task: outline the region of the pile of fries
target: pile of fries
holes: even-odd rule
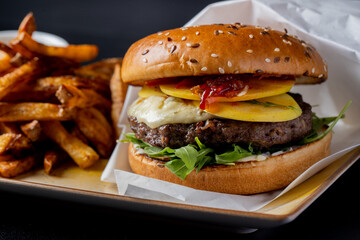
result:
[[[49,174],[62,162],[71,159],[81,168],[91,167],[100,158],[107,158],[111,153],[118,135],[116,126],[128,87],[123,84],[120,77],[121,59],[116,58],[106,59],[86,65],[81,65],[82,62],[94,60],[98,53],[98,48],[94,45],[71,45],[63,47],[46,46],[34,40],[31,35],[36,29],[35,21],[32,13],[29,13],[20,24],[17,37],[11,41],[9,45],[0,42],[0,177],[15,177],[43,163],[45,172]]]

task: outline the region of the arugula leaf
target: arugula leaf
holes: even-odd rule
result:
[[[217,164],[232,165],[234,165],[234,162],[243,158],[246,157],[253,155],[251,144],[249,147],[249,151],[246,150],[237,145],[233,144],[234,151],[226,152],[225,153],[218,155],[219,154],[215,154],[215,159]]]
[[[187,168],[185,164],[182,160],[183,159],[176,159],[169,161],[165,163],[165,165],[170,171],[183,180],[185,180],[186,176],[191,173],[194,169],[194,168],[191,169]]]
[[[192,146],[187,145],[187,146],[182,147],[175,150],[175,156],[181,159],[184,163],[188,169],[194,169],[197,161],[197,158],[199,154],[197,150]]]
[[[153,146],[149,147],[145,147],[143,152],[151,157],[174,157],[175,155],[175,150],[170,148],[171,147],[167,147],[163,149],[158,147]]]
[[[352,101],[348,101],[347,103],[337,117],[319,118],[315,115],[314,114],[313,125],[313,132],[308,136],[304,138],[301,142],[303,144],[307,144],[323,138],[324,137],[329,133],[340,119],[344,117],[345,112],[348,108],[351,105]],[[317,134],[317,130],[318,130],[324,125],[326,125],[330,123],[331,121],[332,123],[323,133],[319,134]]]

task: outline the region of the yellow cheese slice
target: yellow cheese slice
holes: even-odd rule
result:
[[[160,87],[150,87],[146,85],[145,84],[139,92],[138,95],[142,98],[147,98],[151,96],[167,96],[158,88]]]
[[[289,80],[267,79],[256,79],[248,82],[248,87],[244,87],[244,91],[239,93],[238,96],[232,98],[220,97],[216,97],[216,102],[234,102],[243,101],[261,98],[278,95],[284,93],[289,92],[293,86],[296,80]],[[200,95],[192,93],[191,89],[175,88],[176,84],[167,84],[165,85],[160,85],[160,90],[168,95],[180,98],[194,100],[200,100]]]
[[[206,112],[210,113],[219,117],[230,119],[243,121],[260,122],[277,122],[288,121],[294,119],[298,117],[302,114],[302,110],[296,102],[290,95],[286,94],[283,94],[275,96],[269,97],[243,102],[216,102],[209,105],[209,108],[205,109]],[[195,106],[200,106],[200,101],[192,101]]]

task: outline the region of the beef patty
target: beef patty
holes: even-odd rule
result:
[[[288,93],[292,96],[302,109],[302,115],[295,119],[283,122],[249,122],[224,119],[210,119],[205,121],[188,124],[168,124],[155,128],[151,128],[144,123],[139,123],[135,117],[129,117],[130,126],[135,133],[136,137],[152,145],[164,148],[166,147],[177,148],[190,144],[195,144],[195,137],[198,137],[202,143],[209,147],[217,148],[231,144],[247,145],[251,143],[253,147],[260,149],[268,148],[277,145],[300,141],[312,131],[312,115],[311,106],[307,103],[303,102],[301,94]]]

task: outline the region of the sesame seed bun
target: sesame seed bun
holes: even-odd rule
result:
[[[297,83],[308,84],[320,83],[327,78],[327,66],[314,47],[305,42],[287,34],[287,31],[283,32],[254,26],[247,26],[239,24],[221,24],[217,25],[206,25],[174,29],[157,33],[144,38],[134,43],[127,52],[124,58],[122,68],[122,78],[125,83],[136,85],[142,85],[146,81],[162,78],[185,76],[193,76],[227,74],[246,74],[291,75],[297,77]]]
[[[240,163],[231,166],[225,165],[218,165],[206,166],[197,173],[195,170],[188,175],[184,181],[179,178],[163,165],[165,162],[138,154],[131,143],[129,147],[129,159],[130,165],[133,171],[138,174],[191,187],[196,189],[233,194],[252,194],[270,191],[282,188],[286,186],[312,165],[330,155],[330,144],[332,136],[331,132],[324,137],[324,138],[303,146],[293,151],[270,157],[263,161],[255,161]]]

